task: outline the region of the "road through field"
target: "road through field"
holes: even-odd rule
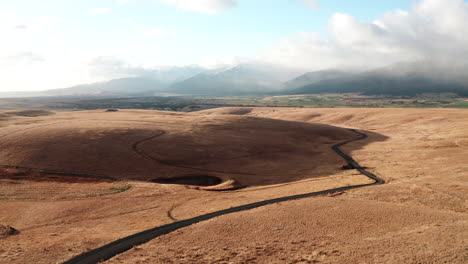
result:
[[[65,262],[65,264],[92,264],[107,260],[136,246],[147,242],[153,239],[184,227],[224,215],[256,208],[271,204],[322,195],[335,193],[370,186],[383,184],[386,182],[368,171],[350,156],[341,151],[340,147],[351,142],[367,139],[367,135],[354,129],[350,130],[359,135],[360,137],[339,143],[331,148],[346,161],[350,168],[357,170],[374,181],[373,183],[348,186],[336,188],[315,192],[297,195],[283,197],[262,201],[248,204],[218,211],[188,219],[179,221],[150,229],[115,241],[101,247],[79,255]]]

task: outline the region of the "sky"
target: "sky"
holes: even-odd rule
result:
[[[28,91],[58,88],[128,76],[131,69],[151,69],[166,66],[198,65],[213,68],[248,62],[268,63],[297,69],[305,72],[330,68],[376,67],[407,60],[426,58],[448,61],[457,60],[463,62],[468,54],[468,2],[462,0],[225,0],[10,0],[1,0],[0,8],[0,91]]]

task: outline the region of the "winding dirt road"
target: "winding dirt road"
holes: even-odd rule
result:
[[[184,227],[224,215],[256,208],[271,204],[299,199],[322,195],[335,193],[370,186],[383,184],[386,182],[368,171],[352,158],[339,149],[340,147],[351,142],[366,139],[367,135],[352,128],[352,131],[360,136],[357,138],[333,145],[332,149],[345,160],[349,163],[349,167],[357,170],[374,181],[373,183],[348,186],[336,188],[315,192],[278,198],[257,202],[235,207],[214,212],[188,219],[179,221],[150,229],[121,239],[115,241],[101,247],[77,256],[65,262],[64,264],[92,264],[107,260],[136,246],[147,242],[153,239]]]

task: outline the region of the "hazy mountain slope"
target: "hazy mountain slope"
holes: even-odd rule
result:
[[[284,83],[284,89],[294,89],[303,87],[310,84],[316,83],[321,81],[340,78],[347,77],[352,75],[352,73],[338,70],[321,70],[323,71],[309,72],[308,72],[298,77],[288,81]]]
[[[155,69],[138,69],[129,73],[135,77],[130,77],[115,79],[108,81],[77,85],[72,87],[63,88],[32,92],[4,92],[0,93],[0,98],[13,97],[61,96],[141,96],[152,95],[161,92],[174,82],[182,81],[207,70],[204,68],[194,65],[195,66],[172,67],[166,67]]]
[[[411,63],[402,63],[362,73],[340,78],[320,81],[315,83],[309,84],[297,89],[292,90],[290,94],[327,93],[360,93],[372,95],[377,94],[400,95],[414,95],[424,93],[445,93],[449,92],[458,94],[464,96],[468,96],[468,82],[464,77],[464,67],[453,67],[449,69],[445,67],[428,63],[416,62]]]
[[[291,92],[293,94],[326,93],[361,93],[371,95],[379,94],[398,95],[415,95],[425,93],[445,93],[449,92],[461,95],[468,95],[468,87],[457,83],[435,82],[435,81],[423,78],[399,78],[384,76],[367,76],[363,77],[345,78],[319,82],[319,83],[308,85],[302,88],[296,89]]]
[[[174,93],[191,94],[216,95],[256,94],[277,91],[281,88],[281,84],[286,80],[297,74],[283,69],[263,65],[243,64],[223,71],[212,73],[202,73],[178,83],[173,84],[169,90]]]
[[[95,96],[104,95],[119,95],[123,96],[140,95],[150,95],[163,90],[168,86],[166,84],[156,80],[138,77],[133,78],[129,78],[115,79],[107,82],[79,85],[68,88],[48,90],[44,92],[44,95],[49,96],[70,96],[97,95]]]
[[[162,93],[221,96],[228,95],[248,95],[273,93],[279,94],[342,93],[385,94],[390,95],[414,95],[424,93],[454,93],[468,97],[468,65],[454,65],[447,63],[435,63],[428,61],[417,61],[409,63],[401,63],[361,73],[341,70],[325,70],[301,74],[276,66],[255,63],[238,65],[234,67],[209,70],[196,66],[172,67],[144,70],[132,73],[135,77],[116,79],[104,82],[79,85],[67,88],[49,90],[40,92],[30,92],[0,93],[0,97],[53,96],[150,96]]]
[[[152,79],[157,80],[161,82],[170,84],[171,83],[179,82],[192,77],[203,72],[207,71],[207,69],[194,65],[189,66],[177,67],[166,67],[158,69],[148,71],[143,75],[140,76],[143,77]]]
[[[16,92],[0,92],[0,98],[8,98],[27,97],[33,97],[44,96],[42,91],[35,91],[37,92],[31,91],[18,91]]]

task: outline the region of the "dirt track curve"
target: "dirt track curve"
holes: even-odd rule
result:
[[[140,149],[140,146],[142,143],[150,141],[166,134],[166,132],[162,130],[158,133],[159,134],[141,140],[136,142],[132,145],[132,150],[139,155],[146,159],[162,164],[169,166],[185,169],[189,169],[194,170],[206,172],[221,173],[233,174],[246,175],[255,175],[255,174],[239,172],[222,171],[214,170],[210,170],[196,167],[188,166],[181,165],[170,162],[157,159]]]
[[[66,264],[93,264],[107,260],[136,246],[147,242],[153,239],[184,227],[224,215],[256,208],[271,204],[287,201],[334,193],[375,185],[385,184],[384,180],[369,172],[358,164],[355,160],[340,150],[340,147],[351,142],[366,139],[367,135],[354,129],[350,129],[361,137],[336,144],[331,148],[348,162],[349,167],[357,170],[374,181],[373,183],[367,184],[355,185],[336,188],[315,192],[278,198],[257,202],[222,210],[210,213],[192,218],[175,222],[157,227],[117,240],[101,247],[77,256],[63,263]]]

